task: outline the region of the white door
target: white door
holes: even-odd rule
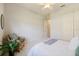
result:
[[[62,39],[65,40],[71,40],[73,36],[73,13],[67,13],[69,14],[64,14],[62,17]]]
[[[53,38],[65,40],[71,40],[73,36],[73,17],[74,13],[65,13],[67,14],[63,14],[58,16],[53,17],[52,15],[51,24],[51,37]]]
[[[56,16],[58,17],[52,17],[51,20],[51,30],[50,35],[51,33],[51,38],[60,39],[61,39],[62,29],[62,22],[61,24],[62,21],[60,16]]]
[[[79,11],[77,12],[75,12],[74,15],[74,36],[79,36]]]

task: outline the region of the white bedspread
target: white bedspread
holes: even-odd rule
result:
[[[31,47],[33,48],[29,51],[28,56],[73,56],[74,54],[74,52],[68,49],[70,48],[67,46],[69,46],[69,42],[64,41],[60,40],[58,40],[58,41],[50,45],[46,44],[43,42],[39,44],[35,45],[37,46]]]

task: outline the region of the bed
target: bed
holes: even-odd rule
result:
[[[74,56],[74,51],[70,50],[69,47],[70,42],[61,40],[51,39],[52,40],[48,40],[40,43],[31,48],[31,49],[28,54],[28,56]]]

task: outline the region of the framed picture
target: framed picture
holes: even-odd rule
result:
[[[2,13],[1,15],[1,28],[3,31],[4,27],[4,17]]]

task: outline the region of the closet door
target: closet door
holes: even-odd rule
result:
[[[54,16],[56,17],[52,17],[51,20],[51,30],[50,35],[51,33],[51,38],[57,39],[61,39],[62,29],[62,22],[61,24],[62,21],[60,16]]]
[[[62,16],[62,39],[65,40],[71,40],[73,36],[73,13],[68,13],[63,15]]]
[[[79,11],[75,12],[74,13],[74,36],[79,36]]]

